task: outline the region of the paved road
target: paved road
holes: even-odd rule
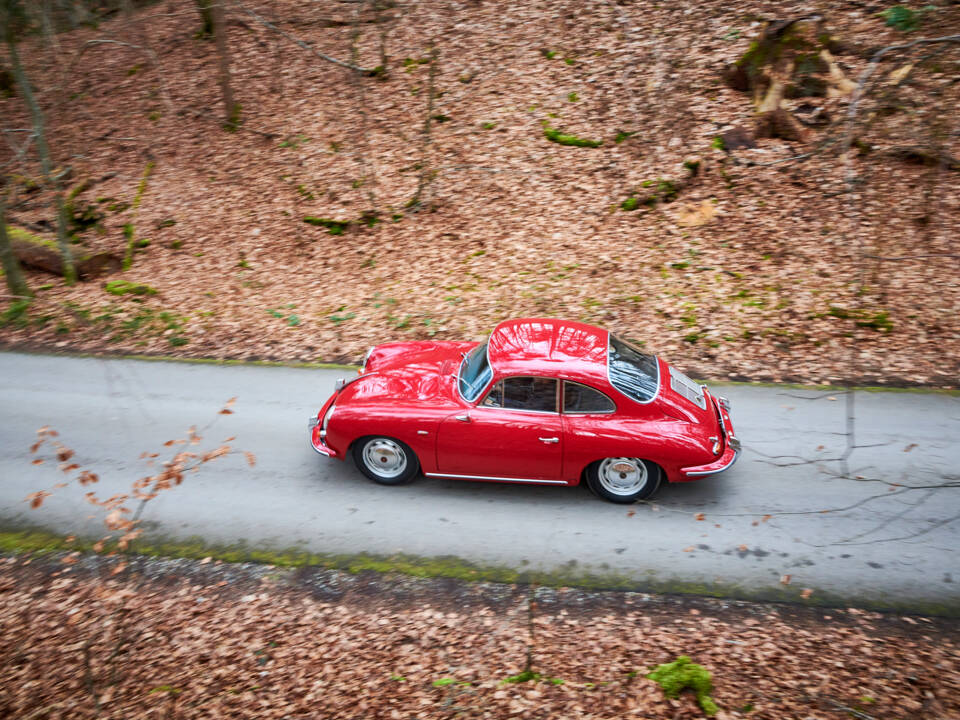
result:
[[[201,536],[211,543],[246,543],[283,549],[296,546],[325,553],[406,553],[425,557],[451,555],[482,564],[548,570],[566,569],[632,578],[638,588],[703,586],[746,597],[812,588],[815,595],[855,603],[960,608],[960,487],[941,487],[960,483],[960,397],[917,393],[857,393],[857,449],[851,457],[851,480],[839,478],[833,458],[844,448],[844,401],[822,393],[731,385],[722,390],[733,402],[734,423],[747,448],[737,466],[721,476],[663,488],[654,505],[628,508],[598,501],[584,489],[469,483],[423,478],[408,486],[387,489],[368,482],[351,464],[318,457],[307,444],[305,422],[332,390],[338,371],[72,358],[0,352],[0,524],[33,523],[63,532],[95,534],[99,528],[78,488],[59,492],[38,511],[28,510],[23,496],[63,478],[52,463],[32,467],[28,450],[38,427],[50,423],[77,452],[77,460],[102,475],[100,491],[127,489],[131,480],[148,473],[139,453],[157,450],[192,424],[217,419],[207,436],[215,441],[235,434],[237,447],[254,452],[260,461],[250,469],[239,456],[221,459],[150,505],[145,514],[153,534],[167,538]],[[234,415],[215,415],[225,399],[238,396]],[[793,578],[787,589],[779,581],[787,573]]]

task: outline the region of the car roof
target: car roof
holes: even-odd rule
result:
[[[523,318],[503,322],[494,329],[490,337],[487,352],[490,364],[497,376],[536,375],[555,376],[588,383],[606,385],[609,332],[605,329],[579,322],[546,318]]]

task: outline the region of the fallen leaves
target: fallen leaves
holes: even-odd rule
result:
[[[35,509],[41,507],[45,498],[49,497],[51,493],[47,491],[36,491],[38,492],[31,493],[25,498],[25,502],[29,502],[31,509]]]
[[[851,609],[832,611],[829,623],[818,611],[757,604],[671,599],[573,591],[536,609],[531,669],[526,670],[529,619],[526,588],[452,586],[447,582],[374,579],[369,594],[352,594],[340,601],[321,600],[316,591],[354,581],[328,571],[304,569],[282,575],[278,582],[261,583],[263,568],[137,561],[137,579],[122,562],[103,560],[104,574],[78,565],[79,555],[71,554],[59,577],[21,561],[0,563],[0,653],[17,660],[7,664],[0,696],[10,717],[28,717],[56,705],[59,717],[80,719],[97,715],[88,677],[106,714],[117,717],[166,716],[175,697],[177,719],[226,718],[276,720],[285,717],[387,717],[441,720],[454,713],[466,717],[642,717],[654,720],[703,718],[691,694],[671,700],[645,675],[656,666],[686,654],[713,673],[713,697],[728,718],[768,719],[822,717],[824,697],[854,708],[874,697],[870,714],[876,718],[920,717],[960,717],[960,657],[957,627]],[[469,607],[460,602],[469,589]]]
[[[686,205],[677,212],[676,217],[676,222],[679,227],[698,227],[706,224],[716,217],[718,211],[714,203],[709,200],[704,200],[698,205]]]

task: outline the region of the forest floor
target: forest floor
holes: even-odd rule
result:
[[[618,718],[679,719],[705,716],[691,691],[671,700],[648,675],[657,666],[686,656],[712,674],[712,700],[718,707],[717,718],[830,720],[834,718],[946,720],[960,716],[960,629],[954,620],[881,614],[852,609],[825,609],[625,593],[605,593],[347,573],[318,569],[283,570],[269,566],[139,558],[115,559],[75,554],[60,557],[0,556],[0,648],[5,682],[0,687],[0,715],[23,718],[139,717],[190,718]]]
[[[50,144],[59,168],[68,168],[74,210],[90,220],[76,247],[124,254],[130,237],[137,247],[131,269],[69,288],[58,277],[29,272],[37,297],[27,311],[7,297],[0,302],[0,343],[6,346],[194,357],[357,362],[374,343],[405,339],[480,339],[502,319],[521,316],[565,317],[607,326],[705,379],[956,386],[960,370],[960,259],[960,182],[952,162],[923,163],[902,148],[936,145],[945,157],[960,157],[956,115],[959,44],[891,53],[878,63],[850,152],[843,152],[850,95],[788,99],[789,110],[810,120],[803,139],[749,138],[753,147],[735,148],[737,137],[752,136],[755,110],[751,96],[723,84],[723,68],[743,56],[769,19],[792,18],[793,3],[434,2],[401,3],[375,18],[338,1],[256,0],[229,6],[228,34],[234,92],[242,107],[239,131],[222,129],[215,43],[195,37],[200,22],[191,4],[159,3],[87,28],[22,40],[20,49],[47,117]],[[877,6],[829,0],[818,5],[826,30],[840,39],[836,69],[854,84],[879,47],[960,31],[960,5],[917,10],[914,30],[886,23]],[[0,145],[0,164],[15,171],[8,223],[51,237],[50,193],[38,188],[32,150],[18,157],[30,121],[21,97],[0,98],[6,144]],[[385,77],[365,77],[331,64],[291,42],[245,11],[246,7],[324,53],[372,67],[379,64],[381,41],[388,57]],[[549,141],[544,126],[601,142],[599,147],[572,147]],[[122,278],[150,294],[111,294],[105,282]],[[627,202],[659,191],[650,204]],[[343,223],[309,224],[307,217]]]

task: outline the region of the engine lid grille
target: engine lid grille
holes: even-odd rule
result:
[[[688,377],[671,366],[670,369],[670,376],[671,389],[699,407],[702,411],[706,409],[706,401],[705,396],[700,385],[699,385]]]

